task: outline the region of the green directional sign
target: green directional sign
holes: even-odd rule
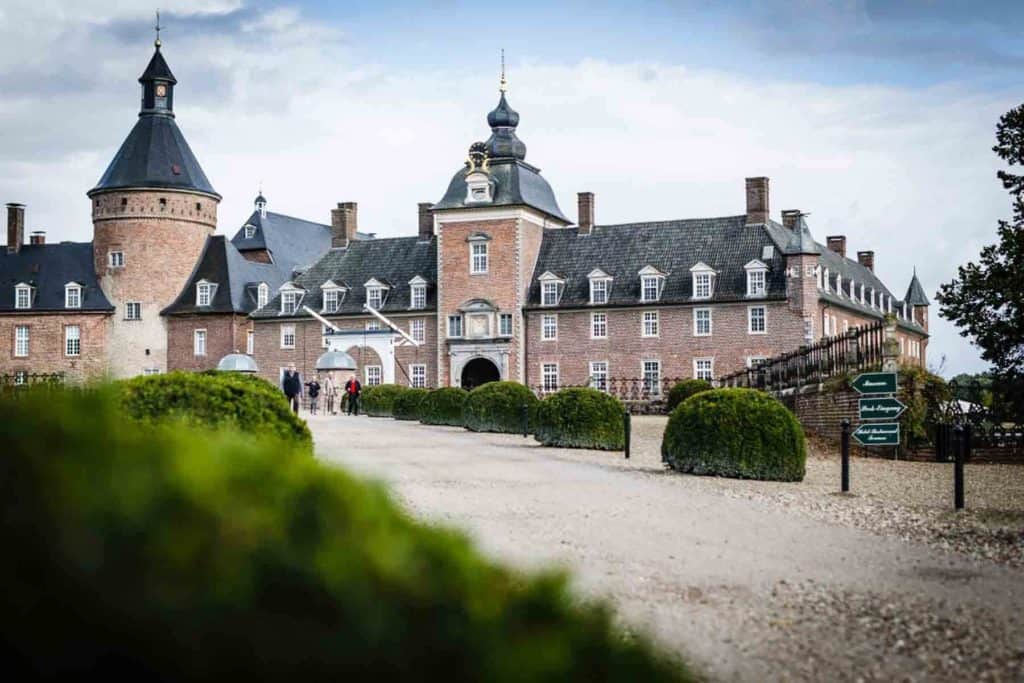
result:
[[[895,420],[905,411],[906,406],[896,399],[889,397],[870,397],[859,399],[859,416],[860,420]]]
[[[871,423],[860,425],[852,434],[853,438],[857,440],[861,445],[868,446],[894,446],[899,445],[900,437],[900,428],[898,423]]]
[[[851,381],[851,385],[859,394],[872,394],[895,393],[897,390],[897,377],[895,372],[874,372],[861,374]]]

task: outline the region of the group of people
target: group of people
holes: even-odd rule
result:
[[[362,387],[355,375],[351,375],[340,390],[335,381],[332,373],[327,373],[321,386],[319,372],[308,382],[303,383],[301,376],[293,362],[285,371],[282,380],[282,389],[296,415],[299,411],[300,399],[304,390],[308,398],[308,407],[310,414],[314,415],[318,413],[320,397],[323,396],[325,403],[325,414],[336,415],[347,410],[348,415],[358,415]]]

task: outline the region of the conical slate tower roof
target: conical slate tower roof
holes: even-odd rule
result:
[[[905,299],[906,303],[913,306],[929,306],[929,301],[920,282],[917,277],[915,269]]]

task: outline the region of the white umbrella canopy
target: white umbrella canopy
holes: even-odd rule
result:
[[[354,370],[357,368],[357,364],[350,354],[340,351],[328,351],[323,354],[317,359],[315,367],[319,371]]]
[[[253,358],[245,354],[237,353],[232,353],[222,358],[218,363],[217,370],[227,372],[257,373],[258,369],[257,365]]]

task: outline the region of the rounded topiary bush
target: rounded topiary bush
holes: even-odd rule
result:
[[[394,418],[401,420],[419,420],[421,403],[429,392],[424,388],[408,388],[396,396],[393,405],[392,413]]]
[[[172,372],[167,374],[135,377],[117,383],[123,411],[136,420],[158,421],[173,418],[183,418],[195,423],[211,427],[230,426],[253,434],[271,436],[300,444],[309,449],[312,445],[312,437],[305,422],[292,411],[282,391],[262,378],[234,373],[204,373]]]
[[[429,392],[420,404],[420,421],[424,424],[459,426],[464,426],[463,407],[469,392],[459,387],[442,387]]]
[[[472,431],[489,432],[522,433],[522,406],[527,406],[528,413],[531,417],[528,421],[532,426],[532,415],[538,400],[529,388],[516,382],[504,381],[487,383],[469,392],[464,405],[464,425]]]
[[[624,409],[619,399],[591,388],[566,388],[545,398],[537,405],[534,423],[534,432],[536,440],[547,446],[612,450],[622,450],[625,444]]]
[[[670,390],[667,397],[667,410],[670,414],[678,405],[691,396],[700,392],[712,389],[713,385],[706,380],[693,378],[683,380],[674,385]]]
[[[376,417],[392,417],[395,399],[409,388],[393,384],[382,384],[365,389],[362,393],[360,401],[362,410],[366,415]]]
[[[672,412],[663,436],[662,457],[673,469],[694,474],[783,481],[798,481],[804,478],[806,454],[803,430],[793,414],[779,402],[767,394],[749,389],[730,388],[705,391],[693,396],[681,404]]]

